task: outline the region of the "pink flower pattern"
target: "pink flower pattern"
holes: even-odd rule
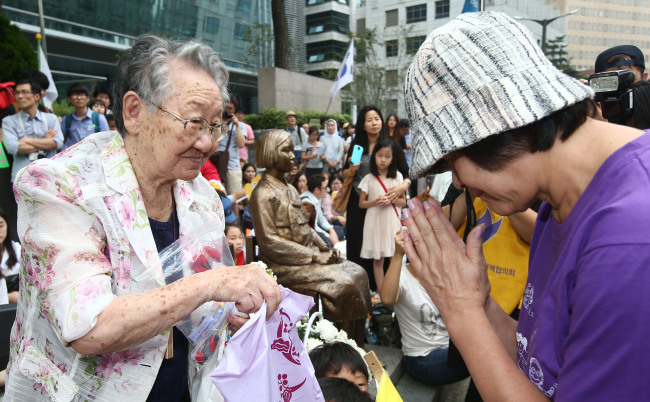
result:
[[[137,347],[135,349],[112,353],[98,356],[99,363],[94,370],[94,374],[105,380],[112,376],[113,374],[122,375],[122,368],[128,365],[138,366],[138,361],[145,357],[144,356]]]
[[[135,212],[132,206],[122,201],[121,203],[121,208],[119,212],[120,214],[120,223],[124,226],[131,228],[135,219]]]

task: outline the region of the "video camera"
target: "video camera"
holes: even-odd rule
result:
[[[635,78],[633,72],[628,70],[619,70],[615,71],[602,72],[594,74],[589,77],[589,85],[596,93],[596,101],[600,103],[603,117],[610,122],[618,124],[625,124],[627,120],[633,116],[633,86]]]

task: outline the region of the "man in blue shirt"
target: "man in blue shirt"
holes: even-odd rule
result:
[[[91,134],[102,131],[109,131],[108,124],[104,115],[98,114],[93,120],[93,111],[87,106],[89,101],[89,91],[87,87],[80,83],[74,83],[67,89],[67,94],[69,102],[75,109],[74,113],[65,116],[61,123],[65,140],[64,148],[67,148],[82,140]]]
[[[35,160],[42,158],[49,158],[55,155],[57,149],[63,146],[63,137],[58,119],[54,114],[39,111],[38,106],[41,99],[41,87],[35,79],[23,79],[17,82],[15,94],[20,110],[17,114],[6,117],[2,120],[3,142],[8,152],[14,156],[11,177],[12,183],[19,170],[25,167]]]

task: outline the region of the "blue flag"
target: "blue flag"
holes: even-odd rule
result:
[[[478,12],[480,11],[479,6],[479,0],[465,0],[465,3],[463,8],[462,13],[473,12]]]

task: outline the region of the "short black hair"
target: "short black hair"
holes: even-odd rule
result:
[[[38,94],[40,95],[41,91],[41,87],[38,82],[38,81],[32,78],[22,78],[17,81],[16,86],[26,84],[30,84],[31,93],[35,95]]]
[[[42,90],[48,90],[50,83],[48,78],[45,74],[38,70],[32,69],[26,69],[21,72],[20,79],[26,78],[37,82]]]
[[[567,139],[585,122],[587,118],[595,116],[596,106],[592,99],[585,99],[525,126],[490,136],[476,143],[454,152],[466,156],[476,164],[485,169],[495,171],[504,167],[516,157],[525,152],[532,153],[549,150],[558,138],[563,142]],[[447,170],[444,159],[442,159],[432,167],[431,172],[437,172]]]
[[[229,223],[225,225],[224,230],[224,235],[227,235],[229,229],[234,228],[238,229],[242,234],[244,233],[240,226],[235,223]]]
[[[89,96],[89,90],[87,86],[79,82],[75,82],[69,86],[66,93],[68,97],[69,97],[75,94],[83,94],[87,96]]]
[[[320,119],[320,123],[321,125],[325,122],[330,119],[328,116],[321,116]]]
[[[319,131],[318,127],[314,126],[310,126],[309,129],[309,133],[307,134],[312,134],[310,133],[314,132],[318,133]]]
[[[335,377],[325,377],[317,379],[322,392],[324,400],[327,402],[371,402],[372,400],[370,396],[353,383],[343,378]]]
[[[109,101],[112,102],[112,97],[111,93],[107,87],[103,86],[97,86],[93,92],[93,98],[95,98],[100,94],[105,94],[109,97]],[[104,105],[107,107],[110,105]]]
[[[107,114],[105,117],[107,121],[107,123],[110,123],[112,120],[114,123],[115,119],[115,118],[113,114]]]
[[[367,366],[359,352],[349,345],[342,342],[335,342],[317,346],[309,352],[309,356],[315,371],[316,378],[326,377],[329,374],[336,375],[342,370],[343,366],[347,366],[352,373],[357,372],[361,372],[368,380],[369,376]]]
[[[244,114],[246,114],[246,113],[245,109],[241,107],[237,107],[235,113],[240,113],[240,112]]]
[[[107,105],[101,100],[96,98],[94,98],[90,101],[89,106],[91,109],[94,105],[99,104],[103,106],[104,106],[105,109],[107,109]]]
[[[398,152],[403,152],[401,146],[396,142],[388,138],[384,138],[379,140],[376,144],[373,150],[370,161],[370,173],[376,176],[380,176],[376,162],[376,155],[380,149],[389,147],[391,149],[393,156],[390,164],[388,168],[387,178],[396,178],[398,169],[397,168],[397,158]]]
[[[320,188],[325,178],[322,174],[316,174],[309,176],[307,179],[307,183],[308,191],[312,192],[313,193],[316,188]]]

